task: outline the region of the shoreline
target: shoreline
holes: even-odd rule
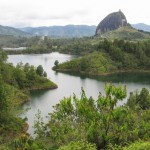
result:
[[[27,88],[22,91],[29,91],[42,90],[50,90],[58,88],[58,86],[56,84],[55,86],[47,87],[37,87]]]
[[[138,69],[140,70],[136,69],[124,70],[119,70],[111,72],[97,73],[90,73],[82,71],[79,71],[67,69],[59,69],[51,68],[55,71],[60,72],[64,73],[62,72],[68,73],[66,72],[71,73],[71,72],[78,73],[87,75],[102,76],[107,76],[120,73],[132,73],[130,72],[135,73],[150,73],[150,70],[146,70]]]
[[[59,88],[58,87],[58,85],[52,82],[53,85],[45,86],[34,86],[29,88],[21,89],[20,91],[25,94],[23,95],[26,95],[28,97],[25,99],[24,100],[21,105],[26,103],[30,101],[31,97],[30,96],[30,92],[34,91],[43,90],[51,90]]]

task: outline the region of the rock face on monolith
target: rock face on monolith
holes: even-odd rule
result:
[[[98,25],[96,31],[95,35],[100,35],[106,32],[114,30],[119,28],[120,27],[127,26],[127,21],[125,16],[121,11],[120,9],[118,12],[114,12],[105,17]]]

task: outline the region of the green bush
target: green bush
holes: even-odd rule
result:
[[[139,141],[141,142],[137,142],[132,144],[128,146],[123,148],[122,150],[150,150],[150,141],[146,142],[145,142]]]
[[[76,142],[70,142],[67,146],[63,146],[58,149],[59,150],[96,150],[96,146],[93,144],[91,144],[85,141],[78,141]]]

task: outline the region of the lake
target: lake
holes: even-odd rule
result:
[[[20,51],[28,49],[26,48],[28,47],[23,47],[11,48],[3,47],[5,48],[1,48],[5,51],[5,50],[8,51]]]
[[[69,74],[56,72],[51,69],[54,65],[55,60],[59,60],[59,63],[63,62],[68,61],[76,57],[71,55],[56,53],[58,52],[53,52],[55,53],[45,54],[40,54],[18,55],[9,55],[8,59],[8,63],[9,61],[15,65],[20,62],[24,63],[24,64],[28,62],[30,64],[35,66],[42,65],[44,69],[47,73],[48,78],[54,82],[58,85],[58,88],[53,90],[37,91],[31,92],[31,101],[24,105],[24,108],[31,108],[23,116],[27,116],[30,127],[28,131],[29,133],[33,135],[33,129],[35,114],[37,114],[38,110],[38,109],[42,112],[42,116],[46,116],[48,113],[53,111],[53,106],[58,103],[59,103],[59,101],[65,97],[67,97],[71,96],[74,92],[79,98],[81,95],[81,87],[83,87],[88,97],[92,96],[92,97],[96,99],[99,93],[99,92],[104,93],[104,86],[106,82],[111,82],[115,84],[119,84],[120,83],[127,86],[127,90],[128,96],[131,91],[140,90],[144,87],[150,90],[150,73],[127,73],[105,76],[107,77],[101,76],[94,76],[82,75],[75,73]],[[121,104],[126,102],[126,100],[124,100]]]

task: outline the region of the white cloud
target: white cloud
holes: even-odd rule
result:
[[[149,0],[93,0],[73,0],[75,1],[69,0],[0,0],[0,24],[3,25],[13,26],[17,27],[30,26],[47,26],[56,25],[77,24],[81,24],[96,25],[108,14],[112,12],[117,11],[120,9],[123,11],[127,18],[128,22],[133,23],[143,22],[149,24],[150,24],[150,15],[149,17],[150,12],[149,5],[150,4]]]

